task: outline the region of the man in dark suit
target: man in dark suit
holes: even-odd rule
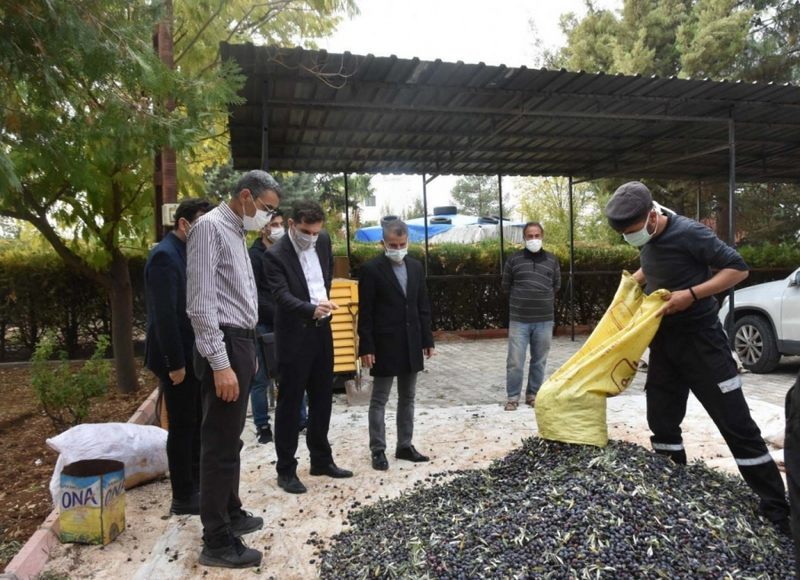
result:
[[[329,318],[338,305],[329,300],[333,266],[331,240],[323,230],[324,212],[317,202],[305,200],[294,203],[288,223],[288,235],[277,241],[267,253],[268,284],[276,302],[274,325],[278,367],[279,385],[275,419],[275,443],[277,455],[278,485],[289,493],[303,493],[307,490],[296,474],[297,462],[295,458],[298,442],[300,408],[304,392],[308,394],[308,420],[306,440],[310,455],[310,474],[339,478],[352,476],[352,472],[340,468],[334,463],[328,437],[332,400],[333,368],[333,345]]]
[[[373,387],[369,410],[369,435],[373,469],[387,470],[384,414],[394,377],[398,383],[397,434],[396,458],[416,462],[429,461],[412,445],[416,375],[424,367],[423,356],[429,358],[434,355],[434,344],[431,328],[431,314],[422,265],[419,261],[407,256],[408,228],[404,222],[397,220],[386,223],[382,231],[385,255],[376,257],[362,266],[359,281],[359,354],[363,367],[372,369]]]
[[[144,272],[148,321],[145,351],[145,365],[158,377],[166,405],[169,424],[167,443],[167,452],[172,490],[171,514],[199,514],[199,472],[201,411],[199,382],[194,373],[191,356],[194,339],[194,333],[186,311],[186,236],[193,222],[215,206],[203,199],[186,199],[176,209],[174,229],[150,252]]]

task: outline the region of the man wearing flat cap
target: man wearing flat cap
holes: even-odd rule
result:
[[[748,266],[737,252],[717,238],[713,231],[699,222],[676,214],[657,205],[645,184],[631,181],[619,187],[609,201],[605,210],[609,225],[640,251],[640,268],[632,275],[648,294],[662,287],[670,291],[661,312],[663,319],[651,345],[646,385],[647,415],[653,450],[683,465],[687,460],[682,441],[680,425],[685,415],[688,395],[690,390],[709,413],[729,447],[744,479],[760,499],[759,510],[781,532],[789,534],[788,508],[782,479],[751,415],[741,388],[741,381],[725,335],[717,316],[718,307],[714,295],[725,291],[748,277]]]

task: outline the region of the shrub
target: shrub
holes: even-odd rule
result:
[[[95,351],[91,358],[75,370],[68,360],[66,352],[60,350],[58,363],[49,362],[55,348],[55,342],[51,335],[45,335],[36,347],[32,360],[31,380],[38,399],[45,413],[51,420],[55,428],[60,431],[81,423],[88,414],[92,399],[107,393],[111,370],[111,363],[104,358],[108,349],[110,342],[107,336],[101,336],[98,340]]]

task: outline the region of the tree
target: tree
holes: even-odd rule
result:
[[[621,11],[599,10],[589,1],[587,14],[579,21],[572,12],[562,16],[561,26],[568,43],[552,60],[569,69],[596,72],[670,76],[675,75],[687,78],[704,78],[771,81],[790,81],[800,79],[800,52],[797,48],[800,35],[800,3],[793,0],[625,0]]]
[[[416,218],[424,217],[425,213],[423,201],[420,197],[416,197],[412,205],[404,209],[402,213],[402,219],[405,221]]]
[[[3,173],[0,215],[25,221],[37,228],[69,266],[91,278],[109,293],[112,315],[112,332],[118,387],[127,393],[137,387],[133,355],[132,330],[132,292],[127,258],[122,249],[127,245],[144,246],[151,214],[152,152],[164,146],[183,151],[209,130],[208,113],[219,110],[236,97],[229,67],[223,67],[202,77],[188,77],[183,72],[170,70],[161,63],[151,47],[151,34],[160,16],[159,8],[144,2],[120,3],[107,0],[84,0],[66,3],[35,0],[9,6],[0,25],[0,93],[5,112],[0,138]],[[173,98],[179,107],[171,112],[161,105]]]
[[[175,17],[174,36],[175,64],[192,75],[203,75],[220,67],[219,42],[244,43],[251,42],[281,46],[303,46],[315,49],[314,40],[330,34],[345,15],[355,15],[358,11],[354,0],[268,0],[261,2],[246,0],[173,0]],[[193,147],[178,157],[179,183],[182,190],[193,195],[202,195],[205,190],[205,172],[208,167],[229,163],[230,156],[227,109],[220,109],[213,116],[214,130],[197,141]]]
[[[499,215],[500,209],[497,178],[493,176],[467,176],[459,178],[451,190],[451,197],[460,212],[468,215],[481,216]],[[504,194],[503,203],[504,215],[509,215],[512,210],[508,196]]]
[[[125,247],[146,248],[152,233],[153,152],[166,147],[177,151],[182,192],[201,193],[205,166],[227,159],[227,105],[234,101],[242,79],[231,64],[219,62],[219,41],[257,39],[284,43],[329,32],[338,20],[337,12],[355,10],[351,0],[279,0],[255,4],[241,0],[175,1],[174,49],[175,71],[163,66],[152,48],[152,33],[163,16],[161,3],[141,0],[122,3],[111,0],[76,0],[72,2],[31,1],[6,1],[0,9],[0,101],[3,111],[0,133],[0,215],[28,222],[37,228],[69,266],[87,275],[108,292],[112,310],[112,340],[119,388],[125,392],[137,388],[132,341],[132,295]]]
[[[17,240],[20,236],[20,228],[19,223],[12,219],[5,217],[0,217],[0,240]]]
[[[318,200],[325,210],[327,215],[328,230],[333,235],[341,232],[344,226],[343,214],[345,210],[345,200],[344,179],[343,175],[323,174],[317,176],[316,189],[318,193]],[[372,175],[348,175],[348,206],[350,213],[350,220],[351,230],[357,229],[360,225],[360,205],[369,197],[374,195],[374,189],[371,183]]]
[[[800,75],[800,3],[794,0],[625,0],[621,12],[598,10],[588,1],[589,12],[580,20],[572,14],[563,15],[561,22],[568,44],[556,55],[548,58],[552,63],[573,70],[596,72],[723,79],[766,82],[798,82]],[[771,189],[749,184],[739,187],[737,197],[741,202],[737,216],[737,237],[749,240],[768,241],[785,238],[791,232],[800,231],[800,212],[797,201],[800,190],[797,186],[777,186]],[[701,194],[701,217],[713,222],[721,239],[728,239],[728,194],[726,185],[676,181],[666,182],[647,180],[655,196],[680,213],[695,216],[698,190]],[[749,199],[761,199],[766,195],[782,199],[780,204],[753,204]],[[606,195],[614,190],[603,187],[616,187],[617,181],[605,180],[595,185]]]
[[[568,180],[562,177],[538,177],[534,178],[517,178],[517,186],[520,191],[520,210],[526,221],[540,221],[544,227],[547,243],[562,244],[569,242],[569,203]],[[610,241],[616,238],[609,235],[610,230],[605,223],[604,215],[602,211],[605,201],[600,199],[597,192],[588,183],[574,185],[573,193],[574,237],[584,241]]]

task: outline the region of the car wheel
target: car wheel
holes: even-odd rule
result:
[[[747,315],[737,320],[735,324],[733,348],[745,368],[756,373],[768,373],[776,368],[781,356],[778,350],[774,332],[770,324],[765,318],[755,315]]]

